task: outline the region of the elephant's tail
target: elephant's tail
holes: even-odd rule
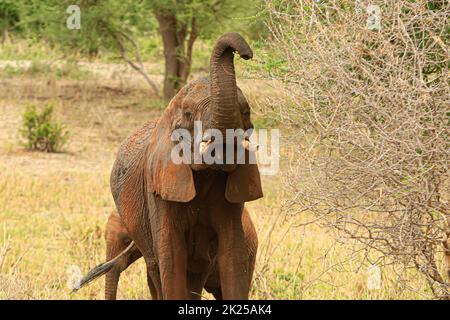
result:
[[[132,241],[127,248],[114,258],[110,260],[98,265],[91,270],[86,276],[82,278],[72,291],[72,293],[78,290],[94,280],[104,275],[108,272],[114,267],[116,263],[122,256],[126,254],[132,249],[134,245],[134,241]]]

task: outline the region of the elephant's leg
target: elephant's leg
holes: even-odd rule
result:
[[[139,249],[143,256],[146,264],[147,272],[147,282],[152,299],[162,299],[162,294],[161,281],[159,273],[157,260],[154,254],[152,246],[151,236],[147,235],[147,239],[144,237],[139,237],[134,240]]]
[[[159,222],[159,228],[157,245],[155,249],[157,251],[159,271],[161,280],[163,299],[180,300],[184,300],[189,298],[187,286],[187,256],[186,237],[189,215],[189,208],[183,204],[164,201],[155,197],[155,203],[150,203],[151,211],[158,212]]]
[[[118,285],[120,278],[121,273],[126,270],[129,266],[137,260],[142,257],[142,255],[135,245],[132,250],[128,254],[124,255],[106,275],[105,278],[105,300],[116,300],[117,291]],[[114,245],[109,241],[107,245],[107,260],[111,260],[120,254],[124,250],[125,250],[129,243],[120,241],[118,239],[119,244]],[[113,245],[113,248],[108,247]]]
[[[127,259],[125,255],[116,264],[105,276],[105,300],[116,300],[117,291],[122,265],[126,263]],[[114,258],[119,255],[122,251],[126,249],[126,245],[122,243],[116,233],[107,228],[107,236],[106,261],[112,260]]]
[[[257,249],[258,245],[258,240],[255,228],[251,220],[248,210],[244,208],[242,215],[242,222],[244,229],[245,238],[246,246],[249,258],[249,269],[248,280],[250,286],[251,283],[255,266]],[[222,294],[222,290],[220,284],[220,277],[219,272],[215,264],[214,267],[206,282],[205,286],[205,290],[210,293],[214,296],[217,301],[223,299]]]
[[[147,271],[147,281],[149,289],[151,295],[153,300],[157,300],[162,298],[158,297],[158,293],[156,288],[153,282],[151,272]]]
[[[127,263],[127,257],[125,256],[120,259],[112,269],[106,274],[105,279],[105,300],[116,300],[117,290],[121,272],[122,266]],[[122,244],[118,238],[110,237],[107,241],[107,250],[106,259],[107,261],[111,260],[120,254],[124,249],[125,251],[126,246],[122,246]]]
[[[159,235],[158,250],[159,267],[161,278],[162,291],[164,299],[171,299],[184,300],[189,298],[187,286],[187,254],[185,234],[186,223],[183,218],[187,216],[187,213],[180,209],[175,203],[171,205],[165,205],[160,207],[162,212],[161,221],[161,227]]]
[[[256,255],[252,254],[250,254],[249,257],[249,272],[248,276],[249,288],[251,285],[251,283],[253,279],[253,276],[255,267],[256,259]]]
[[[147,263],[147,282],[149,289],[151,295],[153,300],[162,300],[163,298],[160,277],[157,264],[156,259],[151,259],[151,261]]]
[[[248,299],[250,286],[249,275],[250,272],[249,267],[249,261],[246,250],[226,239],[221,241],[224,242],[220,245],[218,255],[218,263],[219,267],[223,299]],[[236,239],[240,237],[240,235],[236,235]]]
[[[118,284],[120,276],[121,271],[117,269],[119,268],[114,268],[108,272],[105,277],[105,300],[116,300],[116,299]]]
[[[244,231],[241,218],[242,212],[242,205],[238,204],[223,203],[223,206],[216,206],[212,215],[215,221],[218,239],[218,247],[217,260],[223,299],[248,299],[250,284],[250,265],[249,256],[246,244]]]
[[[119,215],[116,210],[114,210],[108,220],[106,227],[106,260],[109,261],[117,257],[129,246],[132,241]],[[142,257],[142,255],[138,248],[134,245],[131,249],[118,260],[110,271],[106,274],[105,281],[105,300],[116,300],[117,290],[121,272],[127,269],[129,265],[130,265],[137,260]]]
[[[258,239],[256,231],[248,211],[245,207],[242,214],[242,221],[244,229],[246,245],[248,253],[249,259],[249,276],[248,280],[250,286],[252,281],[255,267],[256,259],[258,244]]]
[[[152,220],[149,216],[149,208],[142,202],[135,199],[135,193],[140,194],[136,190],[131,187],[122,194],[122,199],[124,203],[122,206],[122,219],[123,223],[145,261],[147,269],[147,280],[150,292],[153,299],[162,299],[162,292],[161,281],[158,268],[157,258],[155,254],[155,245],[153,241],[152,230]],[[153,204],[152,209],[152,213],[157,212]],[[155,223],[155,230],[156,228],[159,223]],[[138,186],[139,179],[137,183]]]

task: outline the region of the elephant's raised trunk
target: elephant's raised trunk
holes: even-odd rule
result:
[[[239,126],[241,120],[237,103],[237,90],[234,66],[234,54],[235,50],[245,60],[253,58],[253,52],[247,43],[239,33],[231,32],[223,35],[218,39],[212,52],[210,64],[211,90],[212,108],[213,120],[212,127],[223,131],[226,129],[233,129]]]

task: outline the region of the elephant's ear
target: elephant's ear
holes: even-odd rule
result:
[[[161,196],[162,199],[170,201],[181,202],[189,202],[195,197],[196,192],[191,168],[186,164],[175,164],[171,159],[172,143],[170,139],[170,126],[166,123],[160,122],[152,135],[147,153],[147,157],[148,161],[147,166],[147,190]]]
[[[233,172],[229,173],[227,181],[225,193],[225,197],[229,202],[236,203],[241,203],[258,199],[263,197],[261,182],[260,176],[258,168],[256,164],[239,164]]]

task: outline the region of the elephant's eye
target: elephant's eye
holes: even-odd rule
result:
[[[246,117],[250,116],[250,111],[246,111],[242,114]]]
[[[192,114],[193,113],[189,111],[185,111],[184,114],[186,118],[191,118]]]

